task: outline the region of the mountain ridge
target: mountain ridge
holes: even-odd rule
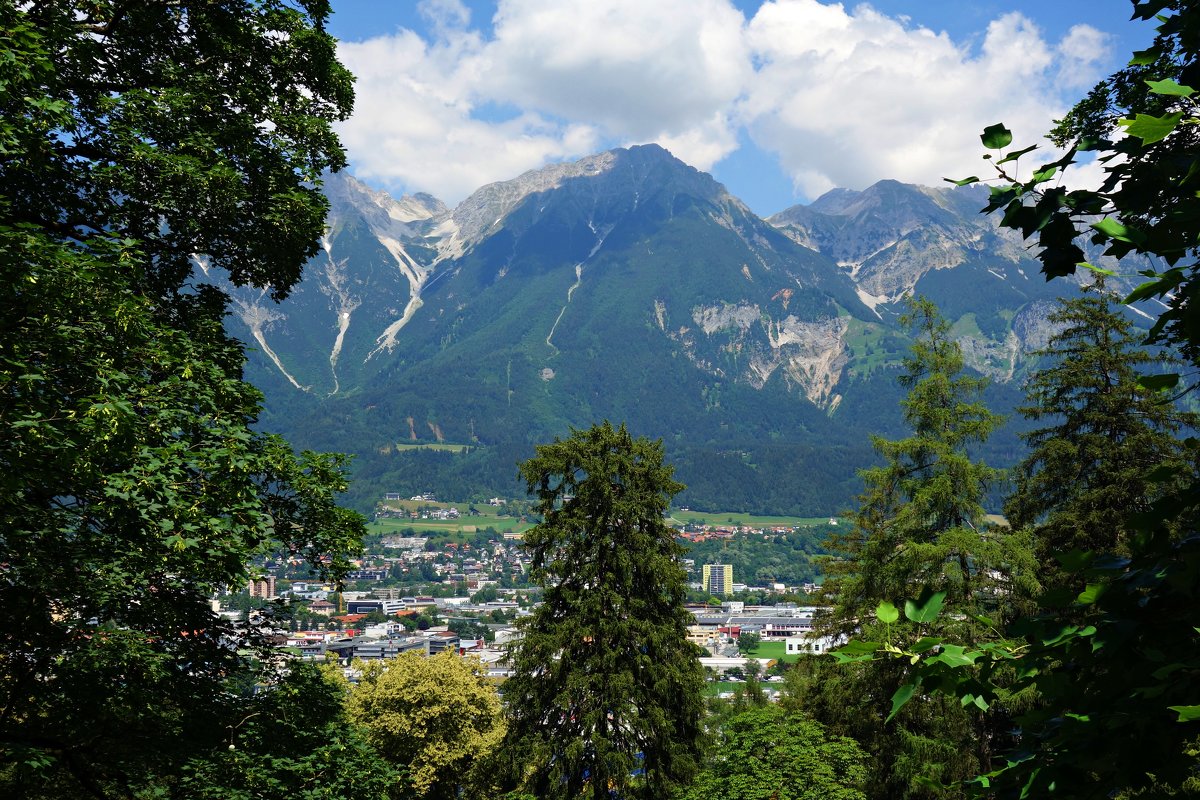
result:
[[[385,485],[427,490],[407,470],[420,470],[432,484],[474,481],[484,493],[511,490],[511,455],[601,419],[625,420],[637,432],[663,439],[693,488],[687,500],[698,507],[736,480],[776,505],[830,514],[847,504],[856,486],[855,470],[871,460],[866,434],[900,430],[895,377],[907,340],[896,324],[898,299],[910,291],[928,294],[945,309],[971,365],[1001,381],[992,391],[1010,409],[1031,350],[1046,339],[1043,321],[1053,293],[1037,275],[1036,263],[975,212],[983,204],[971,192],[882,182],[862,191],[839,190],[763,221],[715,180],[653,145],[613,150],[482,187],[453,209],[427,195],[392,198],[348,176],[331,176],[329,229],[303,281],[284,305],[235,289],[232,328],[258,345],[246,370],[268,395],[265,423],[282,429],[304,446],[356,452],[365,492]],[[414,455],[406,447],[445,441],[480,448],[465,457]],[[787,456],[818,471],[838,468],[814,484],[780,476]]]

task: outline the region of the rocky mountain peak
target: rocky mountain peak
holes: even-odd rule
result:
[[[439,238],[440,259],[458,257],[506,225],[506,220],[534,196],[545,196],[545,203],[539,202],[533,217],[563,199],[582,208],[585,215],[612,215],[615,206],[634,211],[641,202],[655,195],[685,193],[720,204],[732,204],[748,213],[744,206],[709,175],[682,162],[659,145],[648,144],[609,150],[572,162],[559,163],[528,171],[514,179],[485,185],[468,197],[437,225],[431,234]]]

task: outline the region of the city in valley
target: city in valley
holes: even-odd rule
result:
[[[263,562],[261,576],[242,589],[216,599],[222,613],[232,619],[263,618],[263,609],[284,610],[273,622],[277,647],[294,658],[319,661],[338,660],[351,680],[357,678],[356,660],[390,659],[407,652],[429,657],[447,651],[479,660],[490,678],[504,678],[510,674],[506,645],[520,635],[514,623],[538,604],[540,591],[526,580],[530,557],[522,545],[524,531],[531,527],[527,503],[494,497],[485,504],[439,502],[430,494],[404,499],[393,493],[378,504],[362,557],[340,587],[312,579],[302,562],[276,559]],[[711,679],[741,679],[748,670],[770,672],[778,680],[782,666],[807,653],[824,653],[836,642],[813,631],[813,616],[820,613],[816,565],[798,571],[793,552],[818,551],[825,531],[838,526],[838,519],[756,518],[745,515],[705,514],[681,507],[667,519],[690,552],[681,562],[689,577],[688,609],[694,620],[687,633]],[[777,575],[744,560],[743,551],[766,563],[786,557],[791,564]],[[736,563],[722,563],[722,554],[732,554]]]

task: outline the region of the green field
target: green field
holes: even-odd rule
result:
[[[781,661],[785,663],[793,663],[799,659],[800,655],[785,656],[786,646],[784,642],[761,642],[755,649],[746,654],[749,657],[760,661],[765,665],[767,661],[772,660]]]
[[[707,681],[703,693],[707,697],[717,697],[723,692],[737,692],[739,689],[744,690],[746,686],[746,682],[730,681]],[[769,690],[778,691],[782,689],[782,684],[776,683],[772,683],[760,678],[760,685],[764,691]]]
[[[733,512],[703,512],[691,510],[685,511],[673,509],[667,522],[680,525],[691,523],[714,526],[731,525],[758,528],[783,527],[808,527],[827,524],[829,517],[759,516]]]
[[[382,518],[369,524],[368,529],[370,533],[397,533],[408,528],[417,532],[473,534],[489,527],[500,533],[513,532],[522,532],[533,526],[530,522],[522,522],[516,517],[500,515],[496,507],[483,505],[477,509],[479,514],[464,514],[457,519],[447,520],[395,518]],[[448,509],[456,506],[461,512],[473,504],[468,503],[458,503],[408,500],[388,500],[380,504],[386,508],[411,512],[426,509]]]
[[[413,450],[430,450],[459,453],[466,452],[471,449],[471,445],[446,443],[397,443],[394,448],[399,452]]]
[[[499,533],[514,532],[523,532],[533,526],[530,522],[521,522],[518,518],[480,515],[464,515],[455,520],[409,519],[383,518],[368,524],[368,530],[372,533],[397,533],[409,529],[419,532],[463,533],[472,534],[490,527]]]
[[[741,688],[745,687],[745,682],[717,681],[711,681],[705,683],[704,695],[708,697],[717,697],[723,692],[734,692]]]
[[[851,319],[845,335],[846,346],[855,355],[852,361],[851,373],[858,375],[869,375],[875,370],[888,363],[889,357],[885,342],[887,331],[883,325],[866,323]]]

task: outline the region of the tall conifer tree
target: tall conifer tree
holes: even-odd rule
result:
[[[1015,607],[1017,599],[1031,595],[1034,567],[1027,541],[988,524],[983,504],[990,486],[1001,473],[972,457],[971,448],[984,442],[1001,420],[979,401],[986,380],[965,373],[961,349],[951,336],[950,327],[928,300],[914,299],[903,319],[916,336],[899,381],[908,391],[902,407],[912,435],[895,441],[874,437],[873,442],[885,463],[862,472],[865,487],[850,530],[828,543],[843,558],[830,562],[826,589],[837,605],[821,625],[826,631],[881,642],[908,642],[923,634],[897,614],[875,616],[882,603],[891,604],[927,592],[944,592],[946,606],[954,611],[939,624],[955,628],[955,635],[973,639],[985,634],[967,614]],[[956,700],[935,695],[907,705],[891,723],[885,720],[892,697],[905,680],[903,663],[882,660],[842,667],[821,663],[805,664],[803,682],[809,686],[801,705],[836,734],[852,736],[877,757],[870,767],[869,796],[883,798],[942,797],[942,793],[922,786],[917,778],[931,778],[950,783],[971,777],[988,764],[996,731]]]
[[[1013,527],[1035,526],[1044,581],[1054,585],[1064,580],[1054,557],[1075,549],[1100,554],[1125,554],[1129,514],[1144,511],[1171,486],[1148,478],[1158,466],[1181,471],[1186,459],[1176,435],[1182,425],[1196,425],[1195,416],[1182,412],[1139,384],[1139,375],[1155,365],[1156,359],[1138,346],[1130,322],[1114,309],[1111,295],[1100,279],[1077,298],[1062,301],[1050,320],[1063,327],[1040,354],[1049,362],[1033,376],[1027,387],[1028,404],[1021,413],[1043,425],[1023,436],[1032,449],[1015,471],[1015,492],[1005,504],[1005,512]]]
[[[917,335],[899,381],[909,392],[902,402],[904,417],[913,434],[896,442],[876,436],[871,440],[885,463],[861,472],[865,487],[850,531],[830,543],[846,559],[832,563],[830,588],[836,595],[835,625],[843,632],[852,632],[881,600],[890,602],[918,594],[923,587],[947,593],[947,605],[963,611],[977,610],[1000,592],[1010,596],[1016,587],[1008,584],[1016,574],[1013,569],[988,570],[1000,566],[1019,567],[1025,557],[1022,547],[1010,548],[1008,538],[988,526],[983,501],[1001,473],[972,457],[970,447],[983,443],[1002,420],[979,401],[986,379],[965,374],[961,347],[951,338],[949,326],[929,300],[916,299],[902,321]]]
[[[627,798],[662,798],[696,772],[699,753],[702,675],[696,647],[687,641],[686,574],[679,562],[683,550],[664,521],[671,497],[684,487],[672,479],[673,468],[664,464],[662,443],[632,438],[623,425],[615,430],[608,422],[542,447],[520,469],[531,493],[536,493],[542,522],[526,534],[525,543],[532,556],[531,579],[544,587],[544,600],[524,626],[524,637],[514,651],[515,675],[504,684],[504,695],[511,719],[506,743],[526,786],[539,798],[610,797],[610,789]]]

